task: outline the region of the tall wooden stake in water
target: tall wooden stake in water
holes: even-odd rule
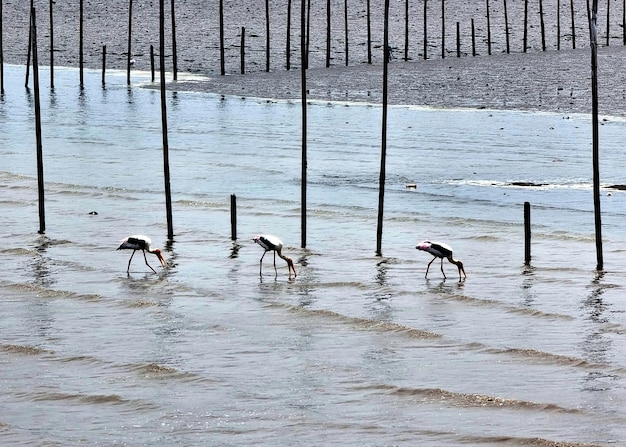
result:
[[[220,47],[220,72],[223,77],[225,74],[225,61],[224,38],[224,17],[223,4],[223,0],[220,0],[219,5],[219,25]],[[243,67],[242,72],[243,74]]]
[[[290,54],[291,48],[290,50],[291,42],[291,19],[292,1],[288,0],[287,11],[286,39],[286,69],[290,71]]]
[[[367,48],[368,60],[368,64],[372,64],[372,60],[371,31],[371,9],[370,0],[367,0],[367,5],[366,9],[367,9],[366,13],[367,17]]]
[[[327,0],[327,6],[326,10],[327,14],[327,23],[326,44],[326,67],[328,68],[330,65],[331,38],[331,0]]]
[[[127,85],[130,85],[131,81],[130,79],[131,55],[131,51],[132,29],[132,12],[133,0],[129,0],[129,10],[128,33],[127,56]]]
[[[32,29],[32,21],[29,21],[29,32],[28,39],[27,58],[25,78],[25,87],[28,88],[29,76],[30,65],[31,61],[32,41],[33,36]],[[34,7],[34,0],[30,0],[30,6],[31,12]]]
[[[83,16],[83,0],[80,0],[79,5],[79,72],[80,84],[81,90],[84,86],[84,77],[83,68],[84,64],[83,53],[83,40],[84,30],[83,21],[84,23]]]
[[[50,32],[50,88],[54,90],[54,37],[53,16],[53,5],[55,2],[54,0],[50,0],[49,3]]]
[[[3,10],[2,8],[3,0],[0,0],[0,95],[4,95],[4,69],[3,48]]]
[[[269,0],[266,0],[265,4],[266,38],[266,72],[270,72],[270,17],[269,4]]]
[[[171,8],[172,40],[172,51],[173,73],[173,79],[177,81],[177,73],[178,69],[177,64],[177,54],[176,35],[176,31],[175,8],[175,1],[171,0]]]
[[[597,69],[597,0],[593,0],[590,25],[591,35],[591,54],[592,84],[592,128],[593,150],[593,186],[594,204],[595,226],[596,249],[597,257],[597,270],[603,270],[603,264],[602,242],[601,219],[600,194],[599,169],[599,138],[598,115]]]
[[[344,0],[344,17],[345,39],[345,65],[348,66],[349,64],[349,42],[348,17],[348,0]]]
[[[34,89],[35,103],[36,140],[38,187],[39,217],[39,234],[45,234],[45,217],[44,194],[44,179],[43,160],[42,143],[41,120],[38,69],[37,46],[36,19],[35,7],[31,8],[31,17],[30,26],[32,48]]]
[[[530,203],[525,201],[524,206],[524,229],[525,251],[525,265],[530,267],[531,259],[531,220]]]
[[[306,249],[307,223],[306,214],[307,204],[306,197],[307,179],[306,175],[307,173],[307,84],[306,80],[307,60],[308,56],[306,46],[306,38],[305,34],[308,35],[307,24],[307,15],[305,12],[305,0],[301,0],[301,29],[300,33],[301,41],[301,66],[302,102],[302,160],[301,167],[302,171],[301,178],[301,247]]]
[[[378,214],[376,255],[382,256],[382,241],[383,221],[384,195],[386,175],[386,155],[387,121],[387,105],[388,59],[388,45],[389,41],[388,34],[389,10],[389,0],[385,0],[384,19],[384,37],[383,78],[382,118],[382,134],[379,191]]]
[[[167,127],[166,98],[165,65],[165,50],[164,27],[165,18],[164,15],[164,0],[160,0],[160,72],[161,94],[162,127],[163,145],[164,177],[164,181],[166,201],[166,213],[168,233],[168,240],[173,240],[172,208],[170,183],[169,160],[168,134]]]

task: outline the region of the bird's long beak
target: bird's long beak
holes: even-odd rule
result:
[[[156,252],[157,256],[163,268],[167,266],[167,263],[161,252]]]

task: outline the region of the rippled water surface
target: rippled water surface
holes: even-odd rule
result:
[[[308,109],[307,248],[301,249],[301,104],[170,91],[167,97],[174,240],[167,242],[159,91],[143,87],[141,77],[128,89],[124,74],[110,74],[103,89],[98,72],[88,72],[81,91],[76,70],[55,70],[55,91],[46,88],[48,72],[43,68],[41,102],[45,184],[46,235],[39,235],[33,90],[23,89],[23,67],[6,67],[5,96],[0,101],[0,297],[0,442],[4,445],[346,445],[511,446],[520,445],[622,445],[626,444],[625,193],[607,186],[624,183],[626,122],[607,116],[600,129],[605,272],[597,273],[591,176],[591,126],[589,116],[390,107],[382,257],[375,256],[380,156],[381,108],[373,105],[312,103]],[[127,275],[129,252],[115,250],[124,236],[144,232],[164,250],[170,266],[154,275],[137,254]],[[459,283],[454,265],[445,263],[446,281],[436,260],[427,279],[423,278],[430,256],[414,248],[423,238],[449,242],[467,269],[468,279]],[[290,280],[282,260],[275,278],[270,253],[265,257],[263,277],[258,276],[261,250],[251,239],[257,233],[279,234],[299,274]],[[523,202],[532,203],[532,268],[524,268]],[[238,241],[230,241],[230,194],[237,194]]]

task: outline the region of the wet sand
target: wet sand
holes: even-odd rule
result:
[[[591,57],[586,16],[586,3],[576,0],[575,50],[569,25],[571,14],[562,6],[561,39],[556,36],[556,2],[544,1],[545,40],[541,36],[537,11],[530,11],[527,52],[523,52],[523,12],[520,5],[510,5],[508,10],[510,51],[506,53],[506,35],[503,30],[503,13],[498,6],[490,8],[490,29],[486,25],[484,5],[471,5],[460,0],[446,2],[445,45],[442,59],[441,6],[429,3],[428,16],[427,59],[424,59],[423,2],[410,2],[408,61],[404,59],[404,2],[398,2],[390,11],[390,41],[395,57],[389,65],[389,103],[439,107],[459,107],[551,111],[565,113],[591,113]],[[218,3],[209,5],[201,0],[179,0],[176,4],[177,71],[203,75],[207,80],[190,82],[180,79],[173,88],[180,90],[199,90],[237,96],[300,100],[301,96],[300,47],[300,2],[294,2],[291,13],[290,71],[286,69],[287,0],[272,1],[270,7],[270,71],[266,72],[265,10],[262,1],[256,8],[225,0],[224,33],[225,76],[220,75],[219,24]],[[365,0],[348,0],[349,53],[346,67],[344,2],[332,0],[330,67],[326,68],[326,7],[320,4],[312,5],[307,77],[308,99],[380,102],[382,98],[382,49],[383,31],[381,2],[371,2],[372,64],[368,62]],[[102,2],[84,0],[83,66],[87,68],[102,69],[102,46],[107,46],[107,69],[125,69],[127,57],[128,2],[121,0]],[[622,16],[616,12],[607,47],[603,30],[599,29],[599,110],[602,115],[626,116],[625,66],[626,52],[618,22]],[[148,70],[150,66],[150,44],[158,51],[159,2],[154,0],[133,4],[131,54],[135,70]],[[54,5],[54,65],[77,67],[79,62],[78,45],[79,13],[77,5],[57,1]],[[26,59],[28,28],[28,2],[13,1],[4,3],[4,63],[23,63]],[[49,65],[50,35],[48,1],[37,3],[39,59],[41,65]],[[172,71],[171,17],[166,3],[166,67]],[[245,26],[245,75],[240,74],[242,26]],[[461,57],[456,57],[456,21],[461,29]],[[474,20],[475,42],[473,47],[468,23]],[[491,38],[491,55],[487,43],[488,34]],[[548,42],[543,52],[542,41]]]

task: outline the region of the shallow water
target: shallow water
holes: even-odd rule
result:
[[[392,107],[389,111],[387,175],[382,258],[375,256],[381,109],[373,105],[312,103],[309,107],[307,249],[300,247],[300,103],[170,91],[167,98],[174,241],[167,244],[159,91],[143,88],[141,77],[128,89],[124,74],[109,75],[103,90],[98,72],[86,72],[85,89],[79,90],[76,70],[55,69],[55,92],[42,88],[42,124],[46,195],[46,235],[39,235],[33,96],[23,88],[23,68],[8,66],[0,109],[0,222],[2,245],[0,344],[0,441],[5,445],[418,445],[441,446],[545,445],[547,441],[617,446],[626,442],[626,364],[624,282],[626,193],[602,188],[605,273],[597,274],[591,179],[591,127],[589,117],[538,113]],[[625,120],[607,116],[601,127],[602,185],[623,184]],[[137,254],[127,275],[128,252],[115,251],[121,238],[143,232],[164,248],[170,267],[154,275]],[[261,249],[250,240],[261,231],[279,235],[296,263],[298,278],[289,280],[285,263],[279,260],[276,279],[270,255],[265,256],[263,278],[258,274]],[[445,262],[445,282],[436,261],[424,279],[430,256],[414,249],[422,239],[446,240],[465,263],[468,279],[459,283],[454,266]],[[523,202],[532,203],[532,268],[524,268]],[[230,241],[230,194],[237,194],[239,240]]]

